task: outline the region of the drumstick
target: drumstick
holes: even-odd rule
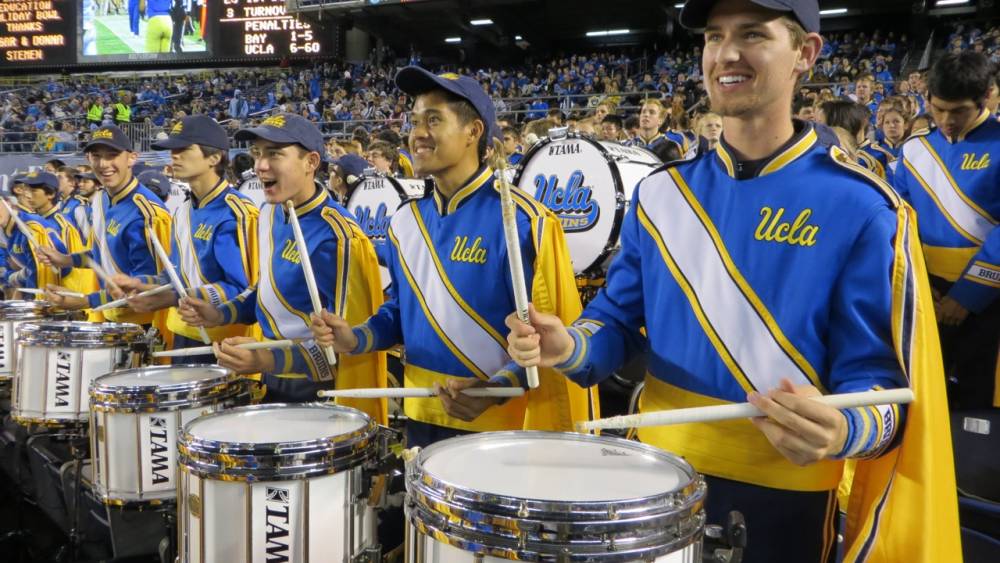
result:
[[[316,392],[320,398],[358,398],[362,399],[385,398],[421,398],[434,397],[438,394],[434,388],[374,388],[331,390],[323,390]],[[520,387],[479,387],[463,389],[461,393],[471,397],[482,397],[503,398],[518,397],[524,395],[524,389]]]
[[[70,297],[81,298],[86,297],[85,294],[77,292],[71,291],[56,290],[56,291],[51,292],[65,297]],[[33,288],[17,288],[16,291],[33,295],[44,295],[47,291]]]
[[[109,309],[121,307],[128,304],[128,299],[135,297],[145,297],[158,294],[174,288],[171,284],[165,284],[141,292],[133,296],[114,300],[92,309],[95,312],[100,312]]]
[[[14,221],[16,227],[26,238],[31,246],[37,248],[41,248],[42,246],[28,226],[11,207],[5,198],[0,197],[0,203],[2,203]],[[49,265],[50,269],[55,272],[59,271],[55,266]]]
[[[579,432],[599,429],[622,429],[652,426],[660,426],[700,422],[710,422],[764,416],[764,413],[748,402],[735,404],[656,411],[641,414],[616,416],[577,424]],[[895,404],[904,404],[913,401],[914,395],[911,388],[898,388],[900,389],[869,391],[820,396],[809,398],[820,403],[837,409]]]
[[[294,234],[302,268],[314,313],[320,315],[322,308],[307,246],[298,219],[293,202],[289,199],[286,203],[289,218]],[[325,346],[323,349],[330,366],[336,365],[336,356],[332,346]]]
[[[510,191],[510,185],[506,180],[506,163],[502,144],[498,139],[494,139],[494,160],[497,166],[496,181],[500,187],[502,215],[507,253],[511,273],[517,317],[524,323],[529,323],[528,308],[528,297],[521,254],[520,241],[518,234],[516,220],[516,209]],[[538,388],[539,380],[537,366],[526,367],[526,377],[529,388]]]
[[[107,272],[97,261],[87,256],[86,259],[88,268],[94,271],[95,275],[103,281],[106,287],[111,287],[120,289]]]
[[[155,358],[164,357],[178,357],[208,354],[214,353],[213,346],[202,346],[173,350],[152,352],[151,356]],[[302,340],[289,340],[281,340],[254,342],[245,343],[236,345],[238,348],[250,350],[275,349],[286,349],[294,346]]]
[[[163,264],[166,272],[179,298],[187,295],[182,282],[171,262],[168,255],[162,246],[152,229],[147,229],[147,233],[152,243],[157,256]],[[211,344],[211,340],[204,327],[197,327],[202,340],[206,344]]]

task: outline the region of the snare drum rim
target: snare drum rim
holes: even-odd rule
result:
[[[177,437],[178,461],[199,476],[218,480],[241,481],[263,481],[307,478],[317,475],[334,473],[361,465],[376,455],[378,426],[366,413],[349,407],[320,403],[287,404],[277,403],[244,406],[208,414],[188,422]],[[284,442],[239,442],[202,439],[191,433],[193,424],[206,420],[239,413],[282,409],[290,407],[323,410],[359,416],[365,422],[360,428],[348,433],[316,439]]]
[[[586,514],[604,515],[596,521],[613,519],[607,515],[624,514],[639,516],[646,514],[659,514],[665,506],[673,506],[673,512],[686,512],[703,501],[703,479],[682,457],[649,445],[613,437],[565,432],[523,431],[506,431],[466,435],[435,443],[423,449],[407,468],[406,485],[408,494],[419,493],[430,498],[460,498],[471,506],[490,507],[489,516],[505,518],[546,520],[557,514]],[[563,439],[581,440],[604,445],[630,449],[639,453],[654,456],[682,470],[689,480],[677,489],[644,497],[606,501],[558,501],[517,497],[476,490],[438,478],[423,469],[425,461],[437,451],[458,443],[488,440],[494,438],[530,438],[556,440]],[[469,509],[470,515],[481,514],[479,510]]]
[[[17,343],[31,346],[77,348],[89,349],[98,348],[112,348],[142,341],[145,335],[141,327],[132,323],[116,323],[110,322],[94,323],[83,321],[39,321],[37,322],[24,322],[17,328]]]
[[[13,321],[39,320],[49,318],[55,312],[52,304],[47,301],[41,300],[9,300],[5,301],[0,301],[0,322]]]
[[[99,411],[114,412],[154,412],[193,408],[238,395],[246,390],[249,385],[247,381],[232,370],[215,364],[181,364],[177,365],[148,366],[115,371],[96,378],[90,384],[89,392],[91,408]],[[101,381],[112,376],[119,377],[126,373],[160,372],[181,368],[210,370],[219,374],[214,377],[180,383],[161,385],[124,385],[106,384]]]
[[[604,158],[611,172],[614,184],[616,203],[614,213],[614,221],[611,232],[600,255],[590,264],[580,270],[576,275],[580,277],[587,277],[600,272],[600,266],[605,263],[614,251],[619,238],[628,202],[625,198],[624,185],[620,171],[617,165],[618,160],[613,156],[601,142],[588,136],[577,133],[568,133],[565,137],[554,139],[546,137],[531,147],[518,164],[513,182],[514,186],[519,186],[522,174],[536,153],[540,151],[555,141],[576,140],[584,141],[595,147]],[[529,192],[530,196],[534,198],[534,194]]]

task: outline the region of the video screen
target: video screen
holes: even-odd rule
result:
[[[84,62],[94,57],[136,60],[159,58],[164,54],[179,56],[193,55],[206,56],[210,39],[207,35],[211,27],[208,23],[208,0],[80,0],[80,61]]]

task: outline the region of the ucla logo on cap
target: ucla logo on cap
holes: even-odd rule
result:
[[[32,171],[27,174],[28,179],[29,178],[35,178],[39,175],[38,171]]]
[[[449,80],[458,80],[460,77],[460,75],[455,73],[445,73],[438,75],[439,78],[443,78]]]
[[[271,126],[277,128],[285,128],[286,122],[284,116],[277,115],[265,119],[262,123],[263,126]]]
[[[176,135],[180,134],[183,130],[183,122],[179,121],[172,127],[171,131],[171,135]]]
[[[99,129],[92,134],[92,139],[111,139],[115,136],[112,131],[107,129]]]

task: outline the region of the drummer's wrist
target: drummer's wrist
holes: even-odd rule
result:
[[[579,368],[582,364],[584,360],[584,353],[587,347],[583,344],[584,334],[578,329],[574,327],[567,327],[567,332],[570,338],[563,352],[557,359],[553,367],[562,372],[571,372]]]

